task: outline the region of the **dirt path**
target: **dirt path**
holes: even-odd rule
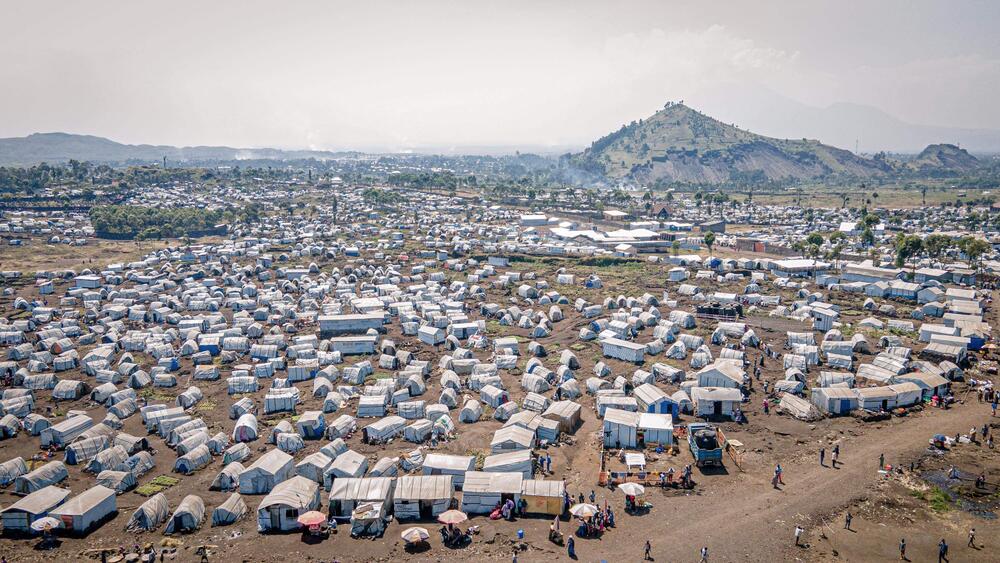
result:
[[[749,472],[731,480],[732,486],[715,494],[727,495],[726,499],[707,499],[697,495],[660,500],[650,518],[657,519],[652,525],[659,533],[650,538],[654,546],[654,556],[661,561],[696,561],[701,545],[709,546],[710,561],[766,561],[777,557],[810,559],[810,552],[793,548],[793,529],[796,524],[802,524],[809,536],[821,522],[821,518],[862,497],[878,479],[877,466],[880,453],[886,453],[886,463],[908,463],[926,449],[928,437],[935,433],[967,432],[972,425],[982,423],[990,416],[984,405],[970,403],[945,411],[926,412],[903,419],[898,419],[867,430],[863,440],[843,442],[840,468],[820,467],[815,456],[783,463],[786,485],[780,492],[770,486],[772,467],[752,467]],[[634,542],[625,542],[616,553],[604,553],[602,545],[594,555],[607,560],[640,560],[646,533],[639,530]],[[589,553],[582,560],[592,560]]]

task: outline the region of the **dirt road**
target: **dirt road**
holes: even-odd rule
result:
[[[651,538],[656,559],[662,561],[696,561],[701,545],[709,546],[710,561],[761,561],[792,558],[811,559],[810,551],[793,547],[793,527],[800,523],[807,531],[804,538],[807,542],[824,517],[865,496],[867,490],[880,478],[877,469],[879,454],[886,453],[886,463],[908,463],[926,449],[928,438],[935,433],[953,434],[967,431],[973,424],[982,424],[990,415],[985,405],[972,402],[946,411],[924,412],[917,415],[871,426],[856,444],[849,439],[843,442],[840,468],[821,467],[815,455],[783,463],[786,486],[779,491],[770,486],[773,467],[750,467],[748,472],[730,480],[732,486],[714,494],[727,495],[727,499],[706,499],[696,495],[658,501],[654,512],[647,517],[657,520],[649,526],[657,531]],[[645,533],[638,529],[635,541],[618,543],[606,553],[603,544],[593,554],[588,550],[582,560],[641,561]]]

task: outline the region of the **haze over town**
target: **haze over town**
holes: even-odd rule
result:
[[[276,10],[272,2],[223,1],[209,3],[184,1],[163,5],[122,1],[72,2],[7,2],[0,26],[0,59],[6,80],[0,95],[0,138],[55,131],[97,135],[126,143],[395,151],[510,152],[516,149],[555,152],[578,149],[621,124],[652,113],[668,100],[682,100],[705,113],[766,135],[795,138],[808,137],[851,150],[916,152],[932,141],[957,143],[974,151],[1000,151],[1000,136],[954,129],[1000,129],[1000,108],[992,99],[1000,87],[1000,40],[994,31],[1000,8],[995,2],[864,1],[810,2],[582,2],[520,1],[494,3],[436,0],[421,2],[296,2]],[[936,135],[907,124],[945,128]]]

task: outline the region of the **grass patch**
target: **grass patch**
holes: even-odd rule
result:
[[[573,344],[569,346],[570,349],[578,352],[586,349],[587,348],[586,344],[580,343],[579,342]]]
[[[194,409],[197,412],[211,412],[217,409],[218,407],[217,403],[207,400],[203,400],[197,404]]]
[[[952,509],[952,500],[946,491],[938,487],[935,487],[929,491],[911,490],[909,495],[914,498],[928,503],[931,510],[940,513],[946,512]]]
[[[149,401],[171,401],[175,399],[171,396],[163,393],[156,388],[149,387],[140,391],[139,396]]]
[[[146,497],[152,496],[180,483],[180,479],[168,476],[162,475],[155,478],[150,482],[135,489],[135,492]]]
[[[951,510],[952,506],[952,502],[950,496],[943,490],[941,488],[935,487],[929,494],[927,498],[931,509],[936,512],[945,512]]]

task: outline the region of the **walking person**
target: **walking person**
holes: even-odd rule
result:
[[[968,547],[972,547],[975,548],[975,537],[976,533],[975,528],[971,528],[970,532],[969,533]]]
[[[938,546],[939,555],[938,559],[938,563],[946,563],[949,561],[947,557],[948,549],[948,545],[943,537]]]
[[[884,458],[885,458],[884,453],[881,453],[879,457],[879,468],[880,470],[884,469],[885,465]]]
[[[800,539],[802,534],[804,530],[801,526],[796,525],[794,533],[795,541],[795,545],[797,546],[801,546]]]
[[[567,541],[567,550],[568,556],[572,559],[576,559],[575,548],[575,543],[574,539],[571,535]]]
[[[845,519],[845,523],[844,528],[850,531],[853,517],[849,510],[846,514]]]
[[[835,444],[834,448],[832,450],[832,467],[836,468],[839,457],[840,449],[839,444]]]
[[[899,544],[900,560],[907,560],[906,555],[906,545],[905,538],[901,538]]]
[[[651,556],[651,544],[649,540],[648,539],[645,543],[644,552],[644,561],[649,561],[654,559]]]
[[[708,563],[708,550],[707,546],[701,548],[701,558],[699,562],[700,563]]]
[[[825,448],[821,448],[819,452],[819,463],[820,465],[825,467]]]
[[[780,463],[776,465],[775,470],[775,476],[779,484],[784,485],[786,484],[783,481],[783,470],[780,464]]]

